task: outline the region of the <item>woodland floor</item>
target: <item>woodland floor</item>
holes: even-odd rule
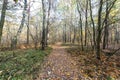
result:
[[[12,51],[1,51],[0,54],[0,80],[120,80],[120,50],[115,54],[111,56],[107,56],[109,55],[101,52],[101,61],[97,60],[96,58],[96,54],[91,50],[91,46],[85,47],[84,46],[84,51],[81,51],[80,45],[78,44],[74,44],[68,43],[64,44],[58,43],[56,44],[46,48],[45,51],[32,49],[26,49],[26,47],[21,49],[16,50]],[[120,46],[115,47],[118,48],[120,47]],[[111,50],[115,48],[110,49]]]
[[[53,46],[52,45],[53,50],[51,54],[47,57],[46,58],[43,65],[42,69],[36,80],[120,80],[120,69],[119,64],[120,60],[120,56],[116,55],[110,58],[109,61],[105,61],[107,57],[103,55],[102,56],[101,55],[102,59],[100,63],[96,60],[95,55],[94,53],[89,51],[90,52],[83,52],[79,50],[81,49],[74,47],[64,46],[59,43]]]
[[[40,72],[38,79],[36,80],[80,80],[81,76],[80,76],[78,68],[76,64],[76,60],[75,62],[74,59],[73,60],[70,54],[69,54],[65,51],[65,47],[61,46],[59,42],[58,44],[57,44],[53,46],[51,47],[53,47],[53,51],[52,52],[47,58],[47,59],[44,64],[44,69],[43,67],[41,74]]]

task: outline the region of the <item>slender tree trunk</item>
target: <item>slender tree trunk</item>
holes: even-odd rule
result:
[[[71,30],[71,25],[70,27],[70,35],[69,33],[70,39],[70,44],[71,42],[71,35],[72,31]]]
[[[81,34],[81,44],[82,52],[84,50],[83,45],[83,32],[82,23],[81,12],[80,14],[80,20],[79,24],[80,22]]]
[[[86,6],[85,19],[86,19],[85,22],[85,47],[87,44],[87,33],[88,21],[87,19],[88,15],[88,0],[86,0]]]
[[[27,44],[29,44],[29,22],[28,20],[27,31]]]
[[[98,13],[98,22],[97,35],[97,41],[96,39],[97,43],[96,46],[97,44],[96,48],[97,46],[96,53],[97,59],[100,60],[101,59],[100,56],[100,48],[101,36],[101,30],[102,32],[101,27],[101,23],[102,11],[103,0],[100,0]]]
[[[108,42],[108,15],[109,17],[108,12],[108,0],[106,0],[106,12],[105,25],[104,31],[103,44],[103,49],[105,49]]]
[[[73,38],[72,43],[75,43],[76,35],[76,29],[74,25],[74,29],[72,30],[74,30],[74,34]]]
[[[65,42],[65,32],[64,27],[63,25],[62,37],[62,40],[64,44]]]
[[[65,23],[64,35],[64,42],[66,43],[67,42],[67,38],[66,29],[66,25]]]
[[[103,49],[105,49],[108,44],[108,38],[109,34],[108,30],[108,26],[105,26],[103,39]],[[105,21],[105,24],[107,24],[107,21]]]
[[[27,44],[29,44],[29,17],[31,16],[28,16],[28,20],[27,29]]]
[[[79,15],[79,24],[81,36],[80,39],[81,43],[81,47],[82,51],[84,50],[83,45],[83,32],[82,21],[82,17],[81,13],[79,9],[79,3],[77,3],[77,8]]]
[[[90,11],[90,15],[93,27],[93,41],[94,45],[93,46],[95,51],[96,45],[96,37],[95,33],[96,35],[95,30],[95,26],[92,14],[92,9],[91,4],[91,0],[89,0]]]
[[[7,6],[8,0],[3,0],[3,3],[1,15],[0,26],[0,44],[1,42],[2,32],[3,30],[5,19],[6,10]]]
[[[49,20],[51,7],[51,0],[49,2],[48,15],[47,23],[46,30],[46,36],[45,43],[47,47],[48,43],[47,41],[48,39],[48,35],[49,31],[48,33],[50,23]]]
[[[42,30],[42,38],[41,42],[42,50],[46,49],[45,48],[45,18],[46,20],[45,9],[44,0],[42,0],[42,5],[43,13],[43,17]]]
[[[119,33],[116,27],[115,32],[115,43],[119,44]]]
[[[38,38],[38,26],[36,25],[35,27],[36,31],[35,42],[35,49],[37,50]]]
[[[24,0],[24,6],[23,15],[19,29],[18,29],[16,37],[20,35],[23,27],[24,25],[26,14],[25,16],[26,12],[25,14],[27,7],[27,0]]]
[[[24,6],[23,15],[20,26],[18,30],[16,35],[15,35],[11,41],[11,49],[12,49],[16,48],[17,42],[17,38],[21,33],[23,26],[24,28],[25,16],[26,18],[25,12],[27,8],[27,0],[24,0]]]
[[[92,46],[92,34],[91,34],[89,29],[88,28],[89,38],[90,42],[90,46]]]
[[[63,43],[66,43],[67,42],[67,38],[66,29],[66,23],[64,27],[63,25]]]
[[[28,14],[28,18],[27,31],[27,44],[29,44],[29,39],[30,33],[29,29],[30,21],[30,1],[29,3]]]

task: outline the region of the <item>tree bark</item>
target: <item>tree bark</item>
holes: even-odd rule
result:
[[[24,0],[24,6],[23,15],[19,29],[18,29],[16,37],[20,35],[23,27],[24,25],[26,15],[25,14],[27,7],[27,0]]]
[[[72,41],[72,43],[75,43],[76,37],[76,30],[75,25],[73,29],[74,33]]]
[[[97,46],[96,53],[97,59],[100,60],[101,59],[100,56],[100,48],[101,36],[101,30],[102,32],[101,27],[101,22],[102,12],[103,0],[100,0],[98,14],[98,23],[97,34],[97,38],[96,42],[97,40],[96,48]]]
[[[109,36],[108,27],[108,15],[109,17],[108,12],[108,1],[106,0],[106,12],[105,25],[104,31],[103,44],[103,49],[105,49],[107,44],[108,44],[108,34]]]
[[[63,43],[66,43],[67,42],[67,38],[66,29],[66,23],[64,27],[63,25],[63,36],[62,34],[63,39]]]
[[[29,3],[28,14],[28,18],[27,31],[27,44],[29,44],[29,39],[30,33],[29,29],[30,31],[29,27],[30,23],[30,1]]]
[[[50,16],[51,4],[51,0],[49,0],[49,3],[48,14],[47,24],[46,29],[46,35],[45,44],[47,47],[48,43],[48,35],[49,31],[50,21],[49,20]]]
[[[45,7],[44,0],[42,0],[42,5],[43,13],[43,17],[42,30],[42,38],[41,42],[42,50],[46,49],[45,48],[45,35],[46,37],[45,32],[45,21],[46,17],[45,12]]]
[[[79,9],[79,3],[77,3],[77,8],[79,15],[79,24],[81,36],[80,39],[81,43],[81,47],[82,51],[84,50],[83,45],[83,32],[82,21],[82,17],[81,13]]]
[[[88,22],[87,18],[88,16],[88,0],[86,0],[86,6],[85,19],[85,47],[87,44],[87,34]]]
[[[8,0],[3,0],[3,3],[1,15],[0,26],[0,44],[1,42],[2,32],[3,30],[5,19],[6,10],[7,6]]]
[[[94,45],[93,46],[95,51],[96,45],[96,37],[95,33],[96,35],[95,30],[95,25],[92,14],[91,1],[92,0],[89,0],[90,12],[90,17],[92,22],[93,30],[93,41]]]

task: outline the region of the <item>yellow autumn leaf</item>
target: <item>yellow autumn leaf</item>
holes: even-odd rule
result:
[[[68,76],[70,76],[70,73],[68,72],[65,74]]]

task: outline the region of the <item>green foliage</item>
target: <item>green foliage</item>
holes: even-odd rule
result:
[[[0,55],[0,80],[32,80],[37,74],[35,76],[35,72],[36,74],[39,70],[43,61],[45,56],[48,55],[49,52],[50,54],[51,48],[47,48],[46,51],[34,50],[33,49],[27,50],[18,50],[14,52],[13,51],[1,52]]]
[[[108,75],[107,80],[116,80],[110,76],[109,77]]]

